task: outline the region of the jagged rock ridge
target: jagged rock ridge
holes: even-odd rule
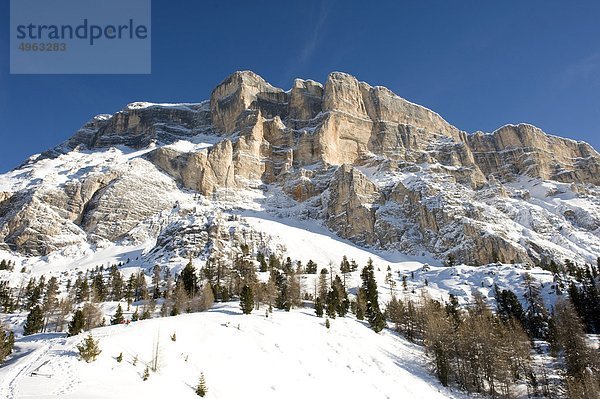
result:
[[[173,205],[172,194],[181,188],[197,191],[210,200],[227,190],[282,190],[298,213],[291,216],[322,219],[333,232],[358,243],[413,253],[428,252],[442,259],[452,253],[465,262],[487,263],[494,260],[536,262],[554,257],[569,256],[589,259],[599,252],[600,216],[597,191],[600,184],[600,155],[588,144],[550,136],[530,124],[507,125],[490,134],[479,132],[471,135],[452,126],[435,112],[410,102],[379,86],[373,87],[339,71],[330,74],[325,85],[309,80],[296,80],[289,91],[276,88],[251,71],[233,73],[213,90],[210,100],[197,104],[164,104],[134,103],[116,114],[97,116],[66,142],[23,167],[32,168],[44,158],[61,159],[79,151],[103,152],[107,147],[126,146],[140,151],[138,156],[116,165],[99,162],[59,184],[30,184],[21,189],[8,190],[0,195],[0,236],[7,248],[31,255],[47,253],[79,241],[120,240],[141,223]],[[552,203],[540,206],[540,199],[528,192],[533,184],[544,185],[546,180],[555,182],[542,196]],[[169,145],[181,140],[208,145],[185,146]],[[577,196],[585,206],[575,207],[568,196]],[[276,206],[274,211],[284,214],[291,212]]]

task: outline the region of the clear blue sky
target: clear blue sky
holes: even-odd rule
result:
[[[152,0],[152,75],[9,75],[8,43],[9,1],[1,0],[0,11],[0,172],[13,168],[30,155],[54,146],[68,137],[95,114],[116,112],[129,102],[143,100],[157,102],[195,102],[208,98],[213,87],[234,70],[252,69],[274,85],[288,89],[294,77],[310,78],[323,82],[330,71],[344,71],[372,84],[386,86],[403,97],[431,108],[458,127],[469,132],[477,130],[491,131],[507,123],[530,122],[550,133],[587,141],[600,150],[600,1],[512,1],[492,2],[470,1],[309,1],[204,1]]]

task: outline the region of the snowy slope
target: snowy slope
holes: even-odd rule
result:
[[[194,388],[202,371],[206,378],[209,398],[265,397],[270,398],[342,397],[435,399],[465,397],[444,388],[430,375],[421,349],[387,330],[378,335],[362,323],[350,318],[332,320],[330,331],[325,328],[323,319],[316,318],[310,310],[276,311],[267,319],[263,309],[250,315],[242,315],[236,303],[214,307],[209,312],[136,322],[129,325],[112,326],[93,330],[93,335],[98,338],[102,352],[97,361],[87,364],[77,359],[75,346],[85,335],[67,338],[60,335],[42,334],[19,339],[17,343],[18,354],[6,367],[0,368],[0,397],[10,399],[27,397],[76,399],[109,398],[195,398]],[[146,364],[151,361],[153,346],[158,338],[159,348],[159,370],[146,381],[141,378]],[[123,363],[117,363],[116,358],[122,351]],[[171,341],[170,335],[176,332],[177,342]],[[131,364],[137,355],[137,365]]]

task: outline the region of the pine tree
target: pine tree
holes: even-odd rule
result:
[[[254,297],[253,293],[252,288],[245,284],[242,289],[240,297],[240,308],[244,314],[250,314],[254,308]]]
[[[123,359],[123,354],[121,351],[119,355],[118,355],[116,359],[118,363],[121,363]]]
[[[515,293],[509,290],[504,290],[500,291],[496,285],[495,288],[495,292],[498,316],[506,323],[513,319],[517,320],[525,328],[525,313],[519,300]]]
[[[142,377],[143,382],[144,381],[147,381],[149,378],[149,369],[147,366],[144,370]]]
[[[82,310],[78,309],[77,309],[74,314],[72,319],[68,327],[68,335],[71,336],[77,335],[83,331],[85,324],[85,320],[84,315]]]
[[[207,389],[205,377],[203,373],[201,373],[198,384],[195,391],[198,396],[203,397],[207,395],[208,389]]]
[[[93,362],[100,355],[101,351],[97,342],[90,333],[84,340],[83,342],[76,346],[78,350],[79,354],[82,359],[88,363]]]
[[[320,298],[318,296],[315,301],[315,312],[316,316],[320,318],[323,317],[324,312],[323,305],[323,304]]]
[[[527,303],[524,316],[526,329],[530,338],[546,338],[547,334],[548,318],[548,313],[545,305],[544,304],[540,289],[535,280],[531,275],[525,273],[524,280],[524,284],[525,288],[524,297]]]
[[[40,307],[36,305],[32,309],[28,315],[24,327],[23,331],[23,335],[29,335],[37,333],[41,331],[43,327],[44,323],[43,315],[42,311]]]
[[[351,271],[351,268],[350,263],[347,258],[345,254],[340,264],[340,272],[342,273],[343,277],[343,286],[345,289],[346,285],[346,280],[349,275]]]
[[[124,320],[123,311],[120,303],[119,303],[114,315],[113,316],[111,319],[111,324],[114,325],[120,324],[124,322]]]
[[[92,280],[92,285],[94,296],[94,300],[97,302],[102,302],[106,300],[107,291],[105,283],[103,277],[101,273],[96,273]]]
[[[198,279],[196,275],[196,270],[190,258],[190,260],[183,270],[180,275],[184,288],[189,297],[194,297],[198,291]]]
[[[53,276],[49,279],[44,296],[42,303],[42,309],[44,316],[44,325],[42,330],[45,332],[51,319],[58,306],[58,282],[57,278]]]
[[[7,357],[12,353],[14,346],[14,334],[12,331],[6,332],[0,322],[0,364],[2,364]]]
[[[309,260],[306,265],[305,272],[308,274],[316,274],[318,266],[317,265],[314,261],[310,260]]]
[[[377,284],[374,275],[374,267],[371,259],[369,259],[366,267],[362,269],[361,276],[363,283],[362,288],[364,289],[366,300],[366,308],[365,315],[372,329],[376,332],[381,331],[385,326],[385,320],[378,304],[378,295]]]
[[[161,273],[161,269],[159,265],[158,264],[153,267],[152,279],[153,293],[153,298],[156,299],[160,298],[160,291]]]

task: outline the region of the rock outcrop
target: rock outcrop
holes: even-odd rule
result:
[[[494,132],[466,134],[432,111],[403,99],[384,87],[371,86],[345,73],[332,72],[323,86],[316,81],[296,79],[288,92],[273,86],[251,71],[234,72],[214,89],[209,100],[198,104],[165,104],[133,103],[113,115],[100,115],[89,122],[65,143],[22,166],[35,170],[36,164],[81,150],[102,151],[118,145],[143,150],[144,154],[116,165],[106,164],[81,171],[58,185],[44,184],[0,193],[0,236],[6,248],[30,255],[44,254],[74,243],[133,239],[142,224],[174,206],[172,194],[182,188],[198,192],[210,201],[222,191],[275,189],[301,210],[303,217],[320,218],[334,233],[361,244],[418,254],[427,252],[441,259],[453,253],[459,260],[474,263],[501,261],[537,262],[577,251],[570,232],[591,242],[598,238],[599,214],[600,156],[589,144],[547,135],[533,125],[507,125]],[[521,183],[524,179],[555,182],[545,196],[570,195],[587,200],[593,210],[572,209],[561,198],[544,209],[534,206],[530,190],[541,190]],[[182,243],[193,236],[206,245],[209,220],[200,228],[183,221],[168,230]],[[174,245],[167,232],[155,225],[151,230],[165,247]],[[209,145],[193,146],[204,141],[210,136]],[[192,146],[175,145],[181,139]],[[582,257],[591,259],[593,249]]]

